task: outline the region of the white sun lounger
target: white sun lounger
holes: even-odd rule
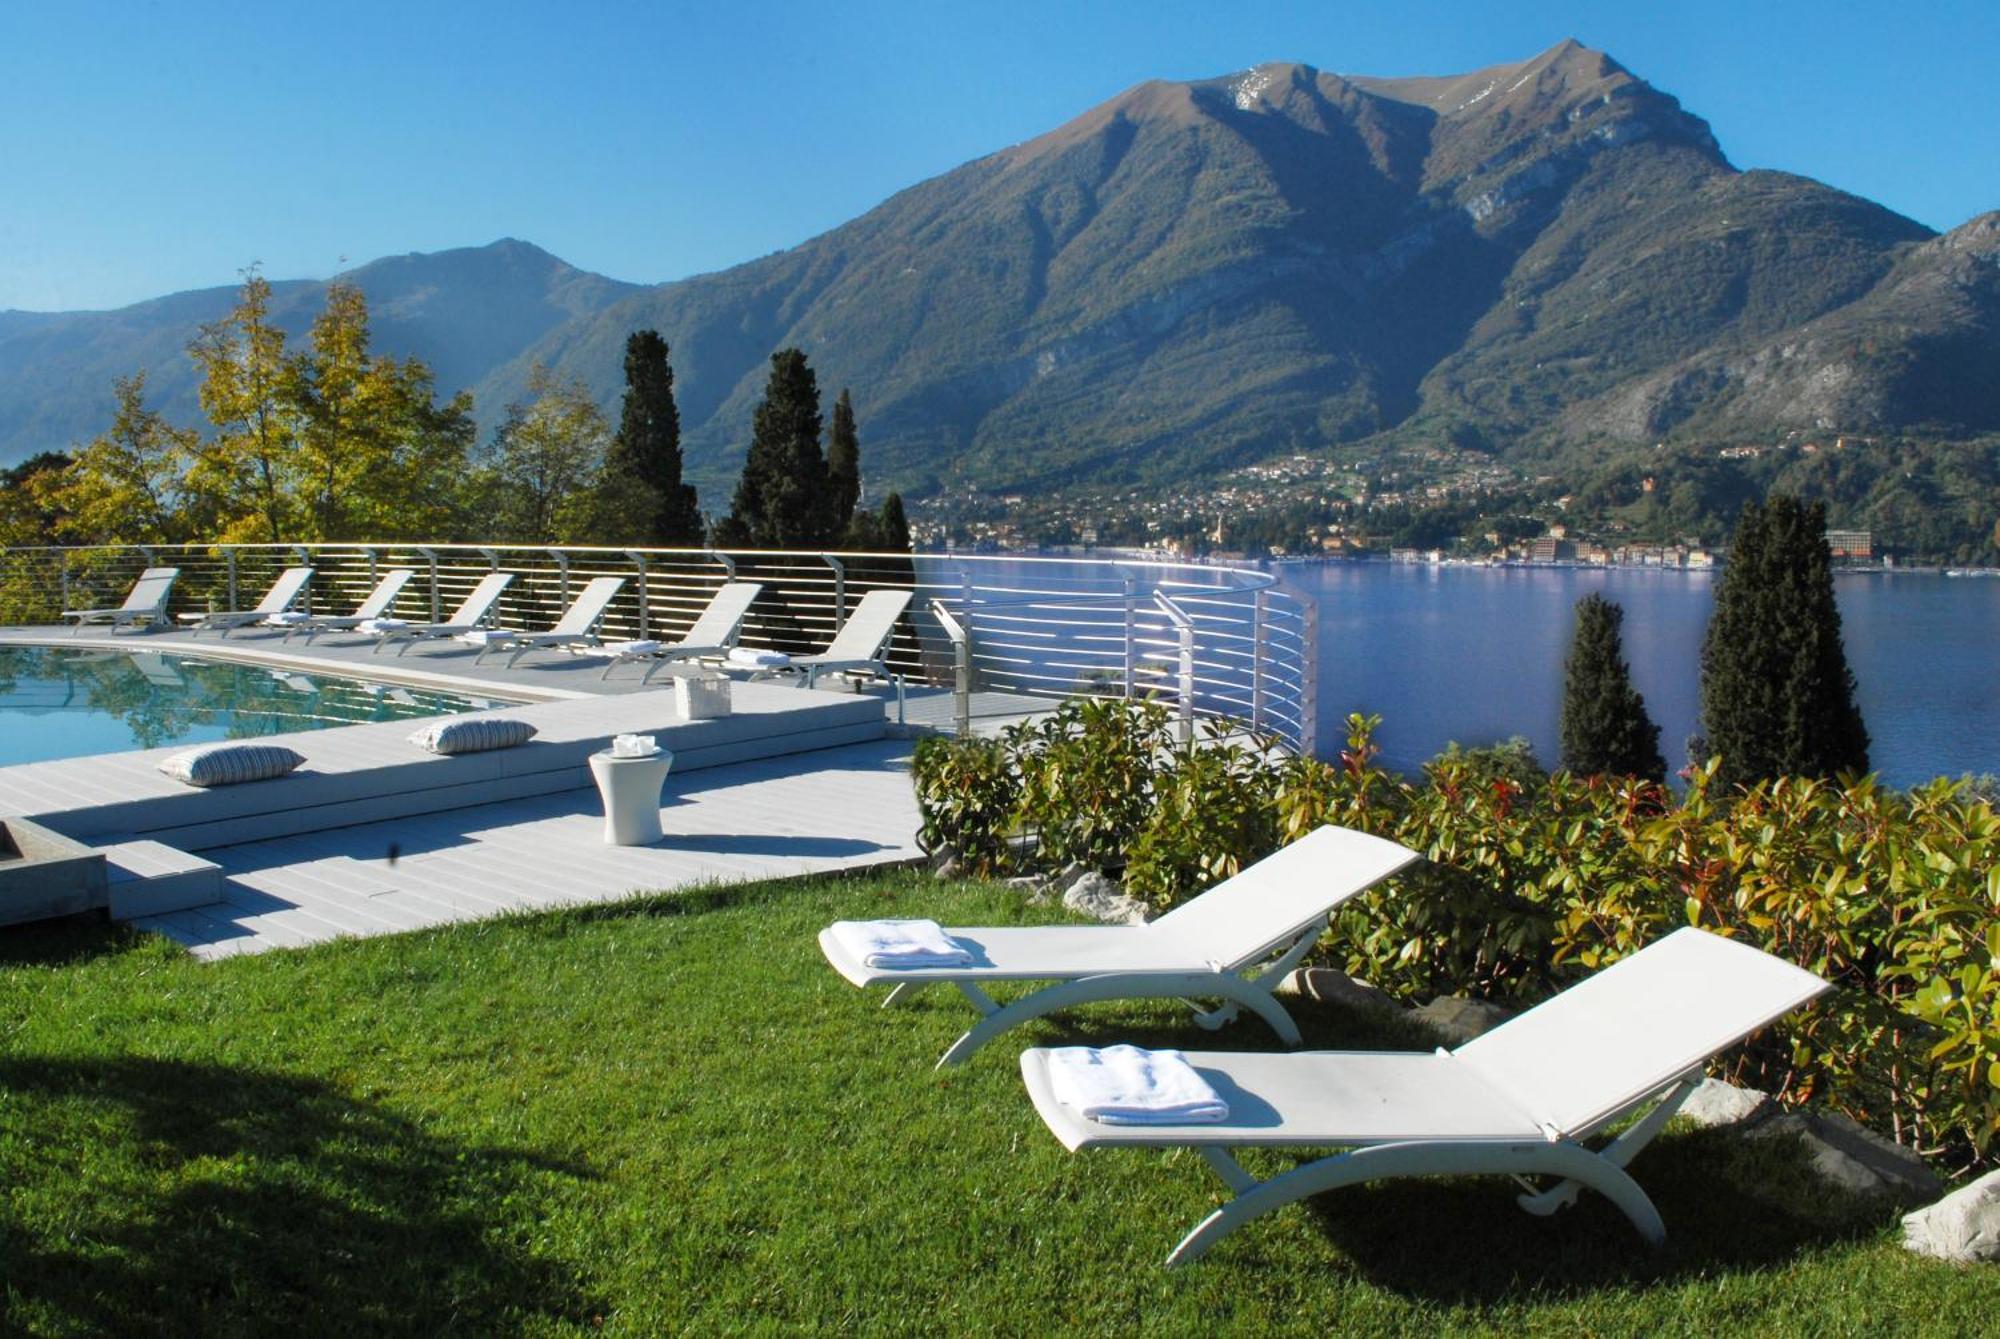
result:
[[[460,634],[459,639],[480,648],[474,663],[481,662],[490,651],[512,647],[514,652],[507,663],[511,666],[530,650],[597,646],[599,640],[596,630],[625,581],[623,577],[597,577],[588,583],[554,626],[545,632],[502,629],[483,629]]]
[[[153,627],[166,623],[166,605],[173,585],[179,574],[179,569],[174,567],[153,567],[143,571],[130,590],[124,603],[117,608],[63,611],[62,618],[74,621],[76,633],[89,623],[109,623],[114,633],[119,626]]]
[[[1705,1063],[1717,1053],[1829,989],[1821,978],[1751,947],[1689,928],[1678,931],[1454,1051],[1430,1053],[1330,1052],[1268,1054],[1188,1052],[1187,1059],[1230,1108],[1224,1122],[1198,1125],[1118,1126],[1087,1119],[1052,1096],[1046,1049],[1024,1051],[1020,1067],[1035,1108],[1065,1147],[1193,1147],[1235,1194],[1187,1235],[1167,1258],[1169,1266],[1195,1258],[1236,1227],[1309,1195],[1374,1180],[1408,1176],[1494,1174],[1555,1177],[1555,1184],[1519,1196],[1520,1207],[1542,1217],[1570,1205],[1585,1186],[1605,1194],[1650,1244],[1665,1241],[1660,1214],[1624,1167],[1661,1129],[1701,1079]],[[1236,1161],[1231,1150],[1261,1146],[1350,1148],[1259,1182]],[[1601,1149],[1586,1148],[1584,1140],[1657,1099],[1654,1109]]]
[[[198,634],[201,630],[217,629],[226,637],[231,630],[253,624],[269,622],[275,616],[288,610],[306,588],[316,569],[308,566],[286,568],[278,577],[257,606],[248,611],[218,611],[182,614],[179,621],[188,625],[189,634]]]
[[[357,625],[357,631],[376,637],[375,654],[391,642],[400,642],[399,655],[405,654],[410,646],[422,641],[457,637],[477,631],[502,593],[512,581],[514,573],[493,572],[482,578],[452,614],[443,622],[421,623],[388,618],[368,619]]]
[[[960,1064],[985,1042],[1029,1019],[1084,1003],[1135,998],[1221,999],[1221,1007],[1195,1015],[1202,1027],[1219,1028],[1247,1008],[1266,1020],[1286,1045],[1300,1044],[1299,1028],[1271,990],[1303,959],[1338,906],[1422,859],[1418,853],[1393,842],[1349,829],[1323,826],[1146,925],[947,928],[947,933],[974,955],[968,967],[871,968],[855,957],[828,931],[818,941],[833,968],[856,986],[893,985],[886,1008],[928,985],[949,984],[960,990],[985,1016],[946,1051],[937,1067]],[[1002,1007],[986,994],[983,984],[1010,981],[1057,982]]]
[[[351,615],[310,615],[293,613],[279,614],[263,621],[267,624],[284,628],[287,642],[295,632],[305,632],[309,641],[320,632],[354,630],[362,623],[382,617],[391,609],[404,586],[413,576],[413,569],[395,568],[386,573]]]
[[[897,623],[910,602],[913,591],[900,589],[879,589],[866,593],[823,652],[791,658],[786,664],[758,669],[751,678],[767,678],[779,673],[803,671],[802,685],[813,688],[821,674],[870,675],[885,679],[894,678],[882,660]]]
[[[758,582],[729,582],[720,586],[684,637],[677,642],[639,641],[609,644],[596,651],[610,658],[600,679],[607,679],[614,668],[626,662],[650,662],[641,682],[648,682],[659,668],[675,661],[699,660],[724,656],[735,645],[743,619],[763,588]]]

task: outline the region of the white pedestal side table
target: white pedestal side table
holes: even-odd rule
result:
[[[662,749],[651,755],[636,757],[616,757],[606,750],[592,754],[588,760],[605,809],[605,842],[617,845],[645,845],[660,841],[663,835],[660,820],[660,795],[674,757],[670,751]]]

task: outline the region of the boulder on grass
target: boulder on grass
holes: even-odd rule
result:
[[[1513,1017],[1515,1011],[1491,1002],[1451,996],[1439,996],[1427,1004],[1411,1011],[1411,1017],[1437,1032],[1449,1048],[1463,1045]]]
[[[1125,894],[1120,883],[1094,871],[1077,879],[1063,894],[1062,903],[1067,909],[1106,923],[1136,925],[1145,923],[1151,916],[1146,904]]]
[[[1714,1128],[1747,1125],[1773,1113],[1776,1107],[1769,1095],[1757,1090],[1740,1087],[1722,1080],[1706,1077],[1676,1113],[1705,1128]]]
[[[1903,1246],[1916,1253],[1957,1262],[2000,1262],[2000,1170],[1995,1170],[1926,1207],[1903,1217]]]
[[[1749,1131],[1747,1137],[1757,1139],[1796,1139],[1803,1147],[1812,1169],[1825,1185],[1860,1197],[1920,1204],[1937,1198],[1943,1186],[1919,1154],[1863,1127],[1842,1114],[1831,1112],[1794,1112],[1768,1119]]]
[[[1367,981],[1330,968],[1300,968],[1291,973],[1274,989],[1277,994],[1300,996],[1317,1002],[1328,1003],[1355,1010],[1393,1011],[1399,1006],[1387,992]]]
[[[953,845],[947,844],[940,847],[931,857],[931,869],[936,878],[948,880],[959,877],[962,867],[962,858],[958,849]]]

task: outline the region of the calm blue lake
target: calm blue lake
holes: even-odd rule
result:
[[[1384,764],[1408,772],[1454,740],[1472,746],[1523,734],[1548,765],[1558,758],[1561,670],[1577,600],[1594,591],[1624,606],[1625,650],[1671,766],[1679,766],[1699,711],[1699,652],[1718,576],[1639,569],[1465,568],[1371,563],[1287,566],[1279,571],[1287,584],[1317,598],[1320,615],[1319,720],[1321,753],[1337,752],[1348,711],[1380,714]],[[1936,573],[1842,575],[1837,582],[1847,650],[1873,743],[1872,762],[1887,783],[1901,788],[1940,774],[2000,773],[2000,578],[1948,578]]]

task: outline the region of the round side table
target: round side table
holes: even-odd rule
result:
[[[608,750],[592,754],[588,761],[605,809],[605,842],[617,845],[645,845],[660,841],[663,835],[660,820],[660,794],[674,757],[665,749],[644,757],[614,757]]]

